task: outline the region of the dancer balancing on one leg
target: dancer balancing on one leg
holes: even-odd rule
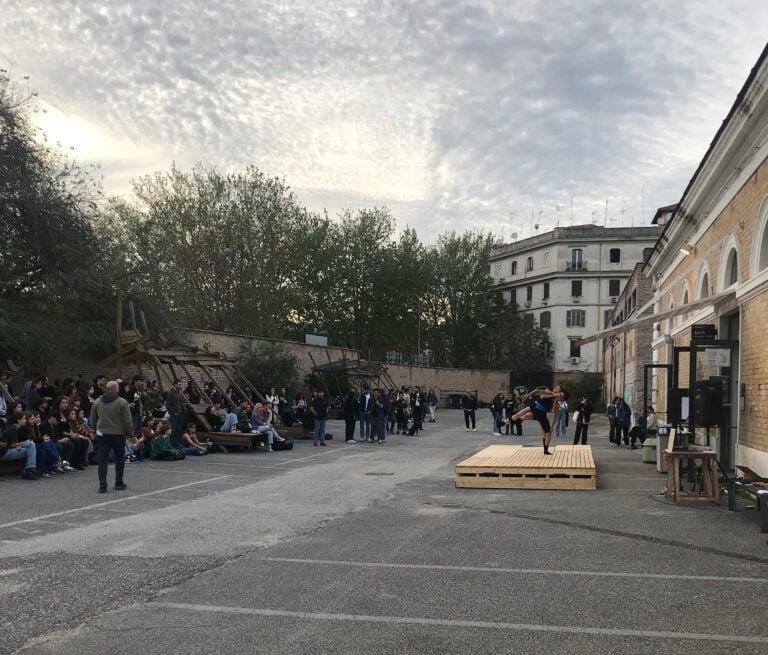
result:
[[[568,392],[558,386],[551,390],[544,388],[534,389],[523,397],[523,401],[527,401],[530,397],[535,397],[535,404],[531,407],[527,407],[504,421],[508,424],[517,420],[534,420],[538,422],[542,430],[543,440],[544,454],[548,455],[551,454],[548,449],[551,439],[551,427],[547,413],[556,399],[562,401],[568,399]]]

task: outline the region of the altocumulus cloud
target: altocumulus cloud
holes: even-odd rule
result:
[[[574,196],[574,222],[603,220],[607,198],[611,225],[640,223],[643,198],[648,219],[655,207],[677,200],[763,46],[768,4],[743,0],[650,0],[643,2],[590,0],[456,1],[443,0],[346,2],[208,1],[103,0],[99,2],[1,0],[0,52],[14,63],[15,74],[30,74],[43,99],[78,124],[92,126],[91,148],[80,156],[105,163],[108,190],[126,191],[131,177],[178,162],[182,166],[202,161],[233,169],[252,163],[268,173],[284,177],[310,209],[389,205],[401,225],[412,224],[426,242],[447,229],[511,230],[528,234],[531,214],[546,227],[570,218],[570,198]]]

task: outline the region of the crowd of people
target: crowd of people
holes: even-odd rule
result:
[[[80,378],[51,381],[47,376],[37,376],[25,382],[17,394],[12,388],[7,373],[0,373],[0,461],[23,461],[22,476],[26,479],[46,478],[83,470],[93,464],[105,469],[108,462],[100,460],[100,443],[110,446],[103,449],[111,460],[120,465],[118,482],[122,482],[122,466],[148,458],[166,460],[207,454],[214,444],[209,440],[198,437],[196,415],[192,408],[204,398],[210,402],[204,413],[209,428],[218,431],[229,430],[255,433],[264,440],[261,445],[268,450],[285,441],[277,432],[273,423],[281,411],[284,420],[300,422],[307,407],[300,392],[294,399],[283,390],[279,396],[273,388],[267,396],[268,402],[255,402],[259,395],[241,399],[234,388],[221,389],[213,382],[207,382],[200,387],[190,380],[186,385],[177,379],[165,395],[138,373],[129,380],[109,381],[106,375],[99,375],[92,381]],[[119,437],[119,442],[111,443],[97,423],[100,406],[111,436]],[[126,413],[125,425],[120,424],[122,418],[111,409],[114,405]]]
[[[97,463],[106,471],[106,462],[99,459],[99,438],[91,415],[101,398],[102,405],[120,397],[125,402],[128,419],[119,450],[113,443],[108,455],[121,465],[149,458],[163,460],[207,455],[214,443],[197,435],[198,424],[213,432],[252,433],[267,452],[292,446],[278,431],[283,426],[302,427],[313,435],[313,446],[326,446],[326,423],[335,409],[345,421],[345,443],[385,443],[389,434],[416,436],[426,422],[435,423],[439,399],[435,390],[403,386],[399,389],[370,388],[350,389],[345,398],[327,398],[322,390],[313,391],[309,398],[273,388],[263,394],[245,394],[232,386],[223,389],[214,382],[175,381],[165,395],[138,373],[129,380],[108,381],[106,375],[98,375],[92,382],[80,378],[51,381],[44,375],[27,380],[15,395],[6,374],[0,374],[0,460],[24,460],[23,478],[32,479],[75,472]],[[493,436],[521,436],[523,420],[534,420],[540,425],[546,454],[552,437],[567,437],[569,422],[574,422],[573,444],[586,444],[593,410],[591,400],[585,396],[570,409],[567,391],[559,386],[552,389],[538,388],[524,395],[500,391],[490,403]],[[607,407],[610,443],[634,449],[646,434],[656,432],[656,416],[651,406],[641,414],[632,428],[632,409],[618,396]],[[469,388],[461,398],[466,430],[476,432],[477,393]],[[193,410],[205,404],[202,423]]]

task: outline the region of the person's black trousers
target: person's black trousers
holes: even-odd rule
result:
[[[103,488],[107,488],[107,476],[108,464],[110,452],[114,452],[115,470],[115,484],[122,484],[125,464],[125,445],[126,441],[124,435],[105,435],[97,436],[97,456],[99,485]]]
[[[470,410],[464,409],[464,416],[465,420],[466,428],[470,428],[474,429],[476,425],[475,422],[475,410]]]
[[[345,439],[347,442],[354,439],[354,435],[357,422],[353,416],[352,418],[345,418]]]
[[[588,430],[589,424],[577,422],[574,436],[573,445],[577,445],[581,439],[581,445],[587,445]]]

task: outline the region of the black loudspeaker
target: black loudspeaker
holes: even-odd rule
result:
[[[720,425],[722,421],[723,407],[723,388],[721,382],[708,381],[698,381],[696,384],[694,398],[695,415],[694,419],[696,427],[710,427]]]

